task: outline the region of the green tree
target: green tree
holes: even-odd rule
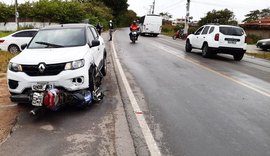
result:
[[[250,13],[245,15],[246,18],[242,21],[245,22],[249,22],[257,20],[261,18],[267,17],[270,16],[270,8],[265,8],[267,9],[263,9],[260,11],[261,10],[256,10],[250,11]]]
[[[172,18],[172,15],[169,13],[167,12],[163,13],[165,12],[161,12],[159,15],[163,17],[164,20],[168,20]]]
[[[5,4],[0,2],[0,11],[1,9],[0,14],[0,22],[6,22],[4,23],[8,22],[9,19],[14,17],[15,19],[14,10],[14,6],[11,5],[9,6]]]
[[[33,3],[28,2],[24,2],[26,3],[20,4],[18,6],[19,18],[33,18],[34,14],[33,9]]]
[[[244,22],[248,22],[253,21],[259,19],[260,13],[260,11],[258,10],[253,10],[255,11],[250,11],[250,13],[245,15],[246,18],[242,21]]]
[[[231,11],[227,9],[223,9],[225,10],[218,10],[220,11],[213,10],[210,12],[208,12],[206,16],[200,19],[198,23],[200,26],[208,23],[215,23],[231,25],[237,25],[238,23],[235,19],[234,13]]]
[[[118,17],[119,22],[118,25],[119,27],[123,27],[130,26],[130,25],[133,21],[138,19],[137,15],[134,11],[130,10],[127,11],[127,12],[119,16]]]
[[[262,9],[260,13],[260,18],[266,17],[270,16],[270,8],[265,8],[267,9]]]
[[[127,11],[128,6],[127,1],[128,0],[102,0],[106,6],[107,6],[113,10],[113,16],[117,17],[118,16],[123,13],[126,13]]]

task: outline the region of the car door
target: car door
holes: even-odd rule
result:
[[[200,35],[198,36],[198,40],[197,45],[198,43],[198,48],[202,48],[204,41],[207,41],[207,37],[210,26],[205,26],[202,31]]]
[[[12,42],[20,47],[21,45],[26,43],[27,44],[29,43],[35,33],[32,32],[34,31],[24,31],[16,33],[13,35],[12,34],[13,40]]]
[[[100,61],[99,54],[99,46],[95,46],[97,47],[92,47],[90,48],[90,52],[93,57],[95,65],[98,66]],[[95,39],[90,27],[87,27],[87,35],[88,41],[90,44],[91,45],[93,40],[95,40]]]
[[[195,30],[194,36],[191,43],[194,48],[201,48],[200,45],[200,43],[199,43],[201,39],[200,34],[201,36],[201,33],[204,28],[204,26],[203,26],[198,29],[197,30],[196,32]]]
[[[98,40],[100,42],[100,46],[99,44],[97,51],[98,49],[97,61],[100,63],[98,64],[101,69],[102,64],[101,63],[101,62],[103,58],[103,53],[105,45],[103,39],[99,36],[97,31],[96,28],[92,27],[90,27],[91,30],[93,34],[95,40]]]

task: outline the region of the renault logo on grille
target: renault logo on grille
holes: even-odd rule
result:
[[[41,63],[38,67],[38,68],[41,74],[42,73],[43,73],[46,68],[44,63]]]

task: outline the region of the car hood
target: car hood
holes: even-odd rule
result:
[[[270,42],[270,39],[261,39],[263,40],[259,40],[258,42]]]
[[[68,62],[81,59],[86,55],[88,49],[86,44],[86,46],[76,47],[56,48],[33,49],[27,49],[23,50],[20,54],[13,58],[10,62],[21,64],[30,64],[28,65],[34,64],[32,65],[37,64],[41,62],[43,62],[47,64],[52,64]]]

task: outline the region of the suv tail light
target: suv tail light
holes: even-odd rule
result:
[[[219,41],[219,33],[215,34],[214,40],[217,41]]]
[[[0,40],[0,43],[2,43],[6,40]]]
[[[245,40],[244,43],[247,43],[247,36],[245,36]]]

